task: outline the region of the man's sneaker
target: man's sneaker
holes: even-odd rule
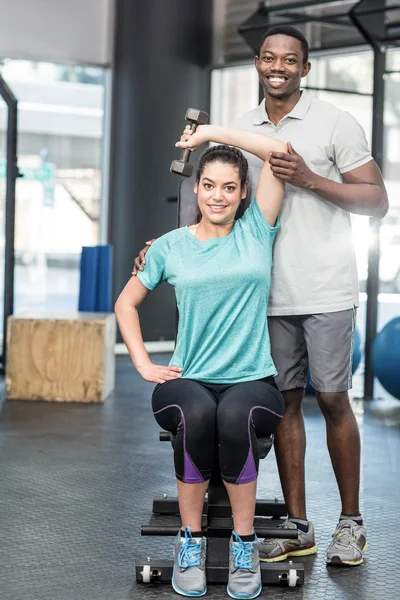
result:
[[[229,576],[227,590],[229,597],[237,599],[251,599],[255,598],[260,594],[262,589],[260,565],[259,566],[258,543],[257,537],[254,542],[245,542],[233,531],[230,541],[229,552]]]
[[[366,528],[349,519],[340,520],[332,537],[333,538],[328,548],[326,556],[326,561],[328,565],[339,565],[355,566],[363,563],[363,554],[367,549],[368,545],[366,539]]]
[[[172,581],[173,589],[179,594],[189,597],[197,597],[205,595],[207,590],[205,567],[206,553],[206,538],[204,537],[199,541],[193,538],[190,528],[186,526],[184,538],[179,532],[175,540],[174,553],[174,561]]]
[[[315,538],[314,527],[312,523],[308,521],[308,533],[298,529],[296,524],[288,519],[277,528],[292,530],[297,530],[298,535],[298,539],[288,539],[282,538],[270,539],[266,538],[259,542],[259,552],[260,560],[264,562],[278,562],[286,560],[289,556],[303,556],[315,554],[318,549],[315,543]]]

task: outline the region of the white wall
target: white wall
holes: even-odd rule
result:
[[[112,59],[112,54],[114,23],[114,8],[115,0],[0,0],[0,56],[61,63],[84,64],[110,66]]]

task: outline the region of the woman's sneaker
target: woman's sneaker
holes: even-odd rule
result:
[[[242,540],[240,536],[233,531],[230,542],[229,551],[229,576],[227,590],[229,597],[236,599],[251,599],[255,598],[260,594],[262,589],[260,565],[259,566],[258,543],[257,537],[254,542],[246,542]]]
[[[189,597],[199,597],[205,595],[207,590],[205,566],[207,541],[205,537],[199,538],[193,538],[190,528],[186,526],[184,538],[179,531],[175,541],[174,552],[174,561],[172,581],[173,588],[178,594]]]
[[[334,533],[333,538],[328,548],[326,556],[326,561],[328,565],[335,565],[356,566],[363,563],[363,554],[367,549],[368,545],[366,539],[366,528],[349,519],[341,519],[338,524]]]
[[[270,539],[266,538],[259,542],[259,550],[260,560],[264,562],[278,562],[286,560],[289,556],[303,556],[315,554],[318,549],[315,543],[315,535],[313,523],[308,522],[308,531],[305,532],[298,528],[294,521],[287,520],[277,528],[292,530],[297,530],[298,535],[298,539],[288,539],[282,538]]]

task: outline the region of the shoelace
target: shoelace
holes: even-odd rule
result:
[[[277,528],[286,529],[294,529],[290,527],[289,528],[288,522],[284,522],[281,524],[277,525]]]
[[[185,532],[185,543],[182,543],[178,558],[178,564],[179,568],[200,567],[201,563],[202,548],[203,544],[202,541],[196,542],[192,537],[191,533],[190,528],[186,527]]]
[[[233,531],[233,536],[235,541],[233,545],[233,558],[234,568],[245,569],[252,569],[253,542],[243,542],[240,537]]]
[[[282,524],[277,525],[277,528],[282,529],[294,529],[290,527],[289,527],[287,522],[280,523]],[[269,538],[265,538],[263,541],[264,544],[274,544],[274,542]]]
[[[347,547],[349,541],[353,542],[356,540],[355,531],[355,527],[347,523],[343,524],[339,524],[333,536],[335,545]]]

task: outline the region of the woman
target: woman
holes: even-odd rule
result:
[[[173,230],[155,241],[147,254],[146,269],[130,280],[120,295],[115,308],[121,332],[135,366],[144,379],[158,384],[153,392],[152,405],[155,417],[160,426],[175,435],[174,456],[182,528],[176,539],[172,584],[176,592],[185,596],[203,596],[206,592],[205,558],[206,540],[201,531],[202,508],[215,457],[219,458],[220,471],[231,502],[234,526],[230,543],[230,561],[228,593],[232,598],[255,598],[261,591],[261,577],[256,539],[253,527],[258,466],[257,436],[264,436],[274,431],[283,413],[283,400],[274,383],[275,367],[271,357],[266,315],[269,291],[273,241],[279,226],[277,219],[284,193],[284,183],[273,176],[268,160],[271,151],[286,151],[286,143],[251,132],[204,125],[193,134],[187,127],[177,147],[195,150],[203,143],[211,141],[226,145],[210,147],[201,157],[195,187],[198,201],[199,217],[194,225]],[[148,293],[163,281],[167,281],[175,288],[179,317],[176,349],[168,367],[153,364],[144,347],[137,310]],[[232,146],[239,147],[264,160],[255,200],[244,212],[248,166],[243,154]]]

